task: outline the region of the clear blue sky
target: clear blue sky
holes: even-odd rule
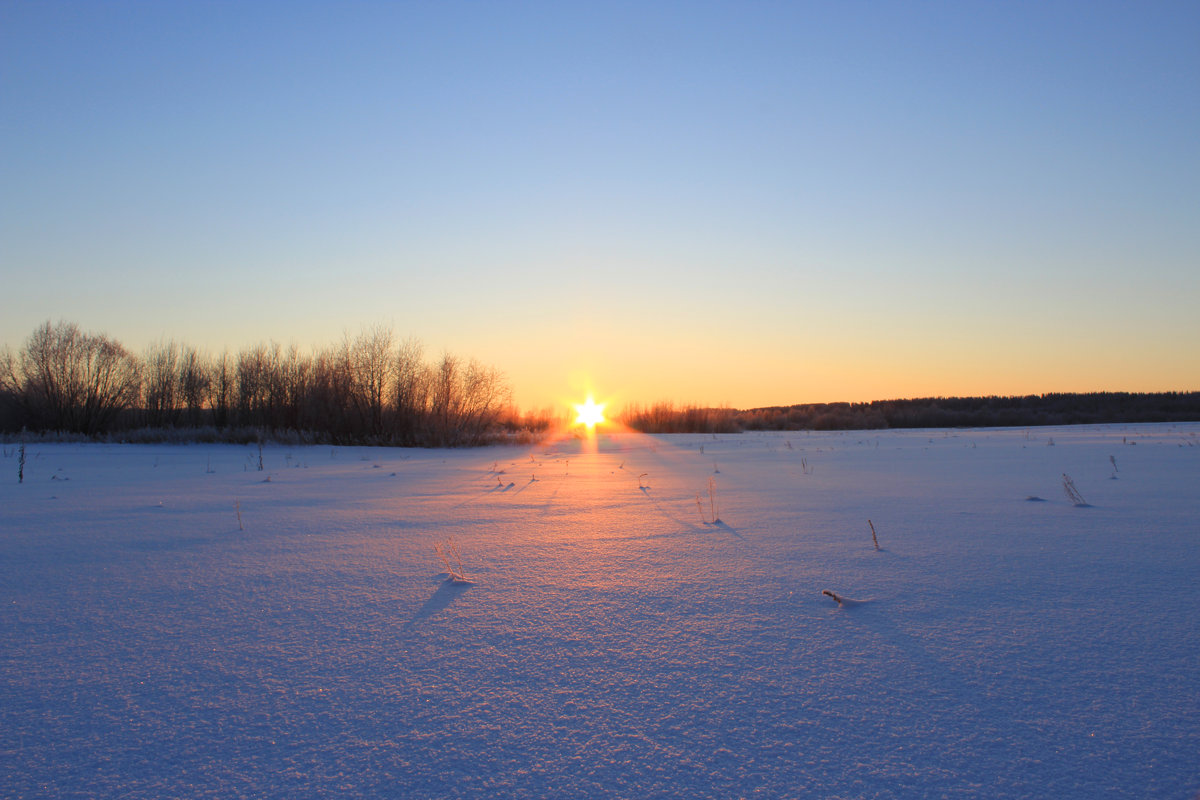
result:
[[[271,340],[319,348],[376,323],[422,339],[432,357],[447,349],[505,370],[523,406],[574,398],[585,385],[616,402],[666,399],[741,406],[938,394],[1002,394],[1051,391],[1200,389],[1200,3],[1011,2],[879,3],[165,3],[0,3],[0,342],[16,349],[41,321],[62,319],[114,336],[134,351],[167,337],[217,352]]]

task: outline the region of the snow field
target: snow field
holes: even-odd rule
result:
[[[25,482],[17,484],[15,455],[0,459],[0,786],[7,797],[1040,797],[1194,797],[1200,789],[1200,425],[1143,425],[1017,430],[743,434],[719,437],[618,434],[520,448],[439,451],[266,446],[261,471],[255,446],[28,445]],[[451,538],[459,547],[470,584],[447,583],[433,545]],[[1090,506],[1072,506],[1062,491],[1062,474],[1069,474]],[[714,478],[721,523],[706,521],[708,478]],[[821,589],[860,601],[839,608]]]

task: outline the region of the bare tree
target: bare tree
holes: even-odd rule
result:
[[[260,344],[238,353],[235,369],[236,379],[236,405],[239,422],[244,425],[262,426],[266,424],[266,412],[270,391],[268,374],[270,362],[270,355],[266,346]]]
[[[350,420],[351,391],[349,370],[344,357],[344,348],[320,350],[311,360],[310,375],[307,392],[306,409],[307,419],[312,421],[312,428],[324,432],[334,441],[347,441],[353,434],[353,427]]]
[[[393,395],[392,402],[394,415],[393,434],[401,444],[417,444],[420,438],[429,408],[432,381],[430,368],[423,361],[423,346],[418,340],[411,338],[401,343],[396,352],[392,379]]]
[[[287,416],[289,392],[288,367],[289,356],[285,355],[278,343],[273,342],[266,350],[265,374],[266,395],[260,425],[270,428],[283,429],[290,427]],[[293,344],[289,352],[292,359],[298,358],[298,351]]]
[[[184,346],[181,351],[179,359],[179,387],[182,404],[186,409],[188,425],[195,427],[201,424],[203,410],[211,388],[211,368],[205,363],[207,359],[200,355],[195,348]]]
[[[434,445],[447,446],[454,444],[454,422],[458,417],[460,360],[449,353],[444,353],[440,362],[433,368],[431,385],[430,412]]]
[[[441,446],[473,445],[482,443],[491,429],[497,424],[500,414],[511,395],[501,373],[472,359],[465,366],[459,358],[447,353],[432,372],[431,413],[434,443]]]
[[[142,360],[143,398],[147,424],[153,427],[173,426],[177,421],[179,397],[179,346],[172,340],[153,344],[147,350]]]
[[[0,351],[0,430],[15,429],[21,426],[22,409],[19,400],[19,391],[20,387],[16,372],[16,358],[8,347],[4,346]]]
[[[510,400],[511,394],[500,371],[482,364],[475,359],[471,359],[461,378],[459,417],[458,425],[462,444],[475,445],[483,443],[487,435],[496,425],[503,410]]]
[[[17,375],[17,359],[8,347],[4,346],[0,351],[0,391],[15,395],[20,389],[20,381]]]
[[[367,436],[378,437],[384,433],[384,412],[391,384],[393,372],[391,358],[393,335],[391,330],[382,326],[366,329],[352,341],[347,335],[342,345],[342,359],[349,378],[350,400],[356,413],[359,431]]]
[[[277,369],[282,386],[282,407],[276,410],[277,417],[272,424],[294,430],[300,430],[306,427],[317,427],[317,421],[313,420],[311,426],[307,416],[313,369],[312,359],[302,355],[293,343],[278,362]]]
[[[107,428],[118,414],[135,402],[139,389],[137,361],[118,343],[104,335],[85,334],[73,323],[46,323],[32,333],[16,358],[10,359],[8,380],[16,386],[21,403],[35,423],[54,430],[93,434]]]
[[[236,391],[236,375],[233,363],[227,350],[215,362],[211,367],[209,380],[211,387],[211,404],[213,415],[213,423],[219,427],[225,427],[231,424],[232,409]]]

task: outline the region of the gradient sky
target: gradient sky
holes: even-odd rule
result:
[[[525,408],[577,397],[586,386],[614,402],[669,400],[739,407],[910,396],[1200,389],[1200,2],[467,3],[3,2],[0,6],[0,342],[16,349],[40,322],[65,319],[139,350],[165,337],[217,352],[268,341],[320,348],[377,323],[422,340],[431,358],[447,350],[503,369]]]

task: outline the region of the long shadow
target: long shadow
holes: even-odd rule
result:
[[[526,483],[523,485],[514,492],[514,495],[519,494],[526,490],[530,486],[534,483],[538,481],[535,478]]]
[[[129,549],[144,552],[159,552],[194,549],[216,543],[218,538],[210,537],[163,537],[152,539],[143,539],[130,541],[123,545]]]
[[[650,503],[656,512],[665,518],[682,526],[694,529],[694,525],[690,524],[677,514],[667,510],[658,499],[650,494],[651,487],[647,486],[639,486],[638,489],[642,494]]]
[[[473,585],[468,582],[454,582],[447,580],[442,582],[434,593],[415,613],[405,626],[411,627],[421,621],[430,618],[446,608],[456,599],[468,590]]]
[[[639,487],[642,493],[651,503],[660,514],[686,527],[691,531],[702,530],[721,530],[731,534],[738,539],[745,541],[745,537],[736,529],[722,520],[718,519],[713,522],[701,522],[698,528],[696,523],[686,521],[680,516],[667,511],[660,502],[649,494],[649,487]]]
[[[553,493],[548,497],[542,507],[542,513],[545,513],[549,511],[560,490],[561,486],[556,486]]]
[[[858,601],[847,601],[846,608],[838,608],[837,612],[848,612],[845,618],[853,627],[869,631],[882,640],[898,649],[913,667],[915,672],[939,693],[939,701],[947,706],[972,709],[981,718],[1012,729],[1031,732],[1025,741],[1034,741],[1038,737],[1033,724],[1018,714],[1012,701],[990,695],[987,688],[963,676],[955,664],[946,661],[931,653],[925,644],[916,637],[901,628],[883,605],[871,598]]]
[[[738,539],[745,541],[745,538],[739,531],[723,521],[719,519],[714,523],[706,523],[706,527],[711,527],[723,530],[731,534]]]
[[[469,496],[461,502],[456,504],[453,508],[461,508],[467,505],[478,502],[484,497],[491,494],[507,492],[515,486],[515,483],[511,482],[507,484],[500,483],[493,484],[479,495]]]
[[[666,507],[656,498],[650,494],[651,486],[638,486],[639,491],[650,503],[654,511],[666,519],[678,525],[680,529],[673,533],[663,533],[641,536],[600,537],[599,541],[612,541],[616,540],[625,541],[662,539],[689,536],[714,530],[725,531],[743,542],[748,541],[737,529],[720,520],[713,522],[703,522],[689,521],[679,514],[673,512]]]

